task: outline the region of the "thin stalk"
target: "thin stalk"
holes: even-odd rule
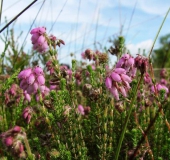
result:
[[[139,87],[141,82],[142,82],[143,76],[143,74],[142,74],[139,81],[138,82],[137,86],[136,86],[134,94],[130,104],[130,108],[128,113],[124,127],[119,140],[118,146],[116,151],[115,160],[118,160],[119,155],[121,147],[124,137],[128,122],[132,111],[133,105],[135,101],[137,93]]]
[[[33,2],[24,9],[17,15],[8,23],[0,30],[0,33],[6,28],[13,22],[21,15],[23,14],[21,13],[23,13],[37,1],[38,0],[34,0]]]
[[[165,16],[159,29],[154,40],[153,44],[148,57],[150,60],[150,56],[152,52],[154,46],[159,34],[166,19],[168,14],[169,14],[170,8],[169,8]]]
[[[32,154],[29,144],[28,139],[27,141],[27,137],[24,138],[25,147],[27,151],[28,157],[29,160],[35,160],[34,154]]]
[[[2,12],[3,0],[0,0],[0,23],[1,25],[1,20]]]

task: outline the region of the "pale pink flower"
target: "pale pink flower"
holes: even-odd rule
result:
[[[25,120],[26,120],[27,124],[29,124],[32,116],[33,110],[31,107],[26,107],[23,111],[22,115]]]
[[[112,87],[112,79],[110,77],[106,77],[105,84],[108,89],[111,89]]]
[[[122,68],[126,70],[126,74],[132,78],[134,78],[136,74],[136,70],[137,70],[135,66],[135,59],[129,54],[124,54],[117,63],[116,66],[116,68]]]
[[[106,78],[105,80],[105,84],[106,86],[109,90],[113,96],[116,100],[119,100],[119,92],[125,97],[127,97],[127,93],[130,88],[131,88],[129,84],[130,83],[132,82],[131,76],[130,78],[126,73],[126,70],[122,68],[116,68],[111,71],[110,72]]]
[[[85,108],[81,105],[78,105],[78,113],[81,113],[79,114],[84,115],[85,114],[84,109]]]
[[[151,91],[155,93],[155,88],[156,86],[156,89],[159,93],[160,91],[161,90],[165,90],[166,95],[169,91],[168,89],[165,85],[158,83],[157,82],[155,86],[154,85],[151,87]]]
[[[163,68],[160,72],[160,77],[162,78],[166,78],[167,77],[167,73],[166,69]]]
[[[30,94],[27,93],[27,91],[24,91],[24,101],[26,101],[30,102],[31,101],[31,97]]]
[[[116,100],[119,100],[119,94],[117,88],[113,86],[110,90],[110,91]]]
[[[30,31],[32,32],[30,32],[32,36],[31,39],[33,45],[33,49],[41,53],[43,53],[47,51],[49,47],[47,41],[45,37],[46,29],[43,27],[40,27],[36,28],[32,30]]]
[[[29,103],[31,100],[31,95],[34,94],[34,95],[38,93],[38,89],[41,92],[42,96],[43,97],[49,93],[49,89],[45,86],[45,82],[44,73],[41,67],[37,66],[36,67],[27,69],[24,70],[19,73],[18,77],[20,81],[20,89],[21,87],[24,91],[24,96],[26,101],[27,100]]]

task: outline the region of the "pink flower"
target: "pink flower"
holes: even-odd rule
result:
[[[18,140],[14,142],[13,147],[14,148],[12,148],[14,153],[18,153],[19,154],[23,152],[24,151],[24,147],[21,141],[19,140]]]
[[[114,71],[118,74],[126,74],[126,70],[122,68],[115,68]]]
[[[166,69],[163,68],[160,73],[160,77],[162,78],[166,78],[167,77],[167,73]]]
[[[51,75],[52,74],[54,73],[54,69],[52,63],[53,62],[49,60],[46,64],[47,70],[48,72],[49,70]]]
[[[26,69],[20,72],[18,76],[18,77],[20,81],[20,87],[25,91],[27,92],[24,93],[25,99],[29,101],[30,98],[29,97],[27,94],[31,95],[32,94],[36,94],[38,90],[39,89],[43,86],[45,86],[45,82],[44,73],[42,69],[43,68],[41,68],[37,66],[37,67]]]
[[[94,54],[92,50],[88,49],[86,49],[84,55],[84,57],[88,59],[89,61],[92,60],[93,60],[94,56]]]
[[[157,82],[154,88],[154,84],[151,88],[151,91],[155,93],[155,88],[156,86],[156,90],[159,92],[161,90],[165,90],[166,95],[169,91],[168,89],[165,85],[158,83]]]
[[[32,32],[30,32],[32,35],[31,40],[33,45],[33,49],[39,51],[37,52],[43,53],[47,51],[48,49],[48,45],[47,41],[45,37],[46,29],[43,27],[39,27],[37,28],[36,28],[30,31]]]
[[[126,70],[126,74],[132,78],[134,78],[136,74],[135,61],[135,59],[129,54],[124,54],[117,63],[116,66],[116,68],[120,68],[125,69]],[[120,69],[119,69],[120,71],[117,72],[122,72],[121,71]],[[117,71],[116,72],[116,70],[115,68],[116,73]]]
[[[29,77],[27,79],[27,83],[30,85],[34,83],[35,79],[35,77],[33,73],[31,73]]]
[[[37,78],[37,81],[40,86],[45,84],[45,79],[43,75],[39,75]]]
[[[119,95],[118,91],[116,87],[112,87],[110,90],[110,91],[117,101],[118,99],[119,101]]]
[[[122,80],[127,82],[130,83],[132,82],[131,78],[125,74],[121,74],[121,78]]]
[[[58,85],[50,85],[50,90],[55,90],[57,86]]]
[[[13,137],[10,136],[5,138],[5,142],[4,142],[7,147],[12,145],[13,143]]]
[[[126,89],[122,86],[120,87],[120,91],[124,97],[127,97],[127,93]]]
[[[152,80],[149,74],[146,72],[144,75],[144,82],[149,85],[153,84],[152,83]]]
[[[105,84],[108,89],[111,89],[112,87],[112,79],[110,77],[106,77]]]
[[[160,83],[163,85],[167,85],[167,81],[165,79],[161,79]]]
[[[81,105],[78,105],[78,113],[81,113],[79,114],[84,115],[85,114],[84,109],[85,108]]]
[[[118,82],[121,82],[122,81],[120,75],[114,72],[111,73],[111,77],[114,81]]]
[[[121,96],[127,97],[127,93],[130,88],[129,82],[130,84],[132,81],[131,77],[130,77],[126,74],[126,70],[122,68],[116,68],[112,70],[108,75],[105,80],[105,84],[106,86],[109,90],[113,96],[116,100],[119,100],[119,92],[123,95]],[[127,55],[126,58],[128,57]]]
[[[146,72],[148,64],[148,59],[147,58],[140,55],[138,55],[135,59],[135,67],[140,70],[141,73],[144,74]]]
[[[18,79],[24,79],[28,77],[32,72],[32,70],[33,69],[30,68],[26,69],[20,72],[18,76]]]
[[[37,66],[35,67],[34,67],[32,71],[38,76],[40,75],[44,75],[43,69],[41,67]]]
[[[24,91],[24,101],[26,101],[30,102],[31,101],[31,97],[30,94],[27,93],[27,91]]]
[[[17,133],[18,132],[22,131],[20,130],[22,129],[18,126],[15,126],[12,131]]]
[[[27,124],[29,124],[32,116],[33,111],[31,107],[26,107],[23,111],[22,115],[25,120],[26,120]]]
[[[11,88],[9,90],[9,94],[13,96],[16,96],[17,92],[16,94],[17,90],[17,85],[16,84],[12,84]]]
[[[85,52],[82,52],[81,55],[82,59],[86,59]]]

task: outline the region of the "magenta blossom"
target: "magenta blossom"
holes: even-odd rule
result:
[[[84,107],[82,105],[78,105],[78,113],[81,113],[79,114],[84,115],[85,114]]]
[[[155,86],[153,85],[151,88],[151,90],[154,94],[155,92],[155,87],[156,89],[159,93],[160,91],[161,90],[165,90],[166,95],[169,91],[168,89],[165,85],[158,83],[157,82]]]
[[[11,154],[19,158],[16,159],[22,158],[26,159],[26,154],[24,150],[24,146],[22,142],[22,140],[26,138],[26,133],[20,128],[22,127],[16,126],[12,128],[1,134],[0,133],[0,137],[2,141],[2,143],[6,148],[8,152],[11,152]]]
[[[24,70],[19,73],[18,78],[20,81],[20,88],[21,88],[24,90],[24,94],[25,100],[30,101],[31,101],[31,99],[30,95],[34,94],[38,94],[38,89],[43,96],[44,96],[48,94],[49,90],[45,85],[45,82],[44,73],[41,67],[37,66],[33,68],[28,68]]]
[[[46,28],[42,27],[37,27],[39,28],[32,29],[30,33],[32,34],[31,40],[33,45],[33,49],[41,53],[43,53],[47,51],[49,46],[48,45],[45,35],[46,32]]]
[[[149,74],[149,73],[146,72],[144,75],[144,80],[145,84],[150,85],[152,84],[152,80]]]
[[[10,137],[6,137],[6,140],[5,138],[4,142],[7,147],[12,145],[13,143],[13,137],[9,136]]]
[[[131,79],[126,73],[126,70],[122,68],[115,68],[114,70],[109,73],[105,80],[105,84],[106,86],[109,90],[116,100],[119,100],[119,92],[125,97],[127,97],[127,93],[130,88],[129,82],[130,84],[132,80]]]
[[[160,72],[160,77],[162,78],[166,78],[167,77],[167,73],[166,69],[163,68]]]
[[[116,68],[122,68],[126,70],[126,74],[132,78],[134,78],[136,74],[136,70],[137,70],[134,65],[134,61],[135,59],[129,54],[124,54],[117,63],[116,66]]]
[[[148,65],[148,59],[146,57],[139,55],[135,58],[135,67],[140,70],[141,74],[142,74],[146,73]]]
[[[47,71],[50,71],[50,75],[54,73],[54,69],[52,63],[52,61],[50,59],[48,62],[47,60],[46,67],[47,67]]]
[[[22,115],[24,119],[27,123],[28,125],[30,122],[32,117],[33,109],[30,107],[26,107],[23,111]]]

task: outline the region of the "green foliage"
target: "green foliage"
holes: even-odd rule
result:
[[[49,73],[45,72],[47,87],[51,82],[59,87],[50,91],[48,95],[43,95],[38,102],[33,94],[30,102],[26,102],[23,96],[23,92],[19,87],[19,82],[17,78],[19,71],[29,65],[30,56],[24,56],[26,53],[20,53],[17,42],[14,38],[14,34],[12,30],[10,32],[11,42],[4,38],[5,48],[0,60],[1,64],[1,74],[9,74],[9,78],[1,81],[0,98],[0,134],[17,125],[21,126],[26,133],[28,141],[24,144],[24,148],[27,152],[30,159],[67,160],[96,160],[100,159],[105,160],[112,160],[116,158],[123,160],[132,158],[135,159],[170,159],[170,138],[168,125],[170,120],[170,112],[168,108],[170,104],[170,99],[165,90],[160,90],[158,93],[152,92],[147,83],[143,82],[143,75],[138,74],[133,80],[130,86],[130,90],[126,98],[120,94],[120,100],[116,101],[105,86],[105,78],[111,72],[106,69],[108,63],[99,63],[98,59],[94,60],[95,70],[89,62],[87,65],[82,66],[75,60],[72,61],[72,66],[71,70],[72,74],[70,78],[66,69],[61,70],[58,60],[53,55],[58,52],[54,48],[50,48],[50,55],[48,52],[40,56],[44,65],[50,58],[54,72],[51,76]],[[0,143],[0,159],[5,157],[12,159],[12,155],[16,158],[9,146],[4,147],[3,133],[1,137],[3,143]],[[153,57],[154,61],[154,65],[157,65],[160,54],[164,49],[168,50],[169,35],[161,39],[163,47],[156,51]],[[124,48],[124,37],[119,37],[115,43],[117,47],[118,51],[117,57],[120,58]],[[17,102],[17,96],[11,95],[8,92],[12,84],[18,85],[17,92],[19,99]],[[31,121],[26,123],[23,111],[26,107],[30,108]],[[156,85],[156,81],[152,79],[152,85]],[[80,105],[82,105],[84,110],[81,113]],[[33,51],[32,56],[38,56]],[[119,84],[115,82],[118,88],[120,90]],[[8,63],[4,63],[5,58]],[[167,79],[168,83],[169,86],[169,79]],[[80,83],[76,80],[80,80]]]
[[[159,68],[170,68],[170,59],[168,58],[170,55],[170,34],[168,34],[160,38],[160,46],[159,48],[154,50],[152,58],[153,60],[153,66]]]

